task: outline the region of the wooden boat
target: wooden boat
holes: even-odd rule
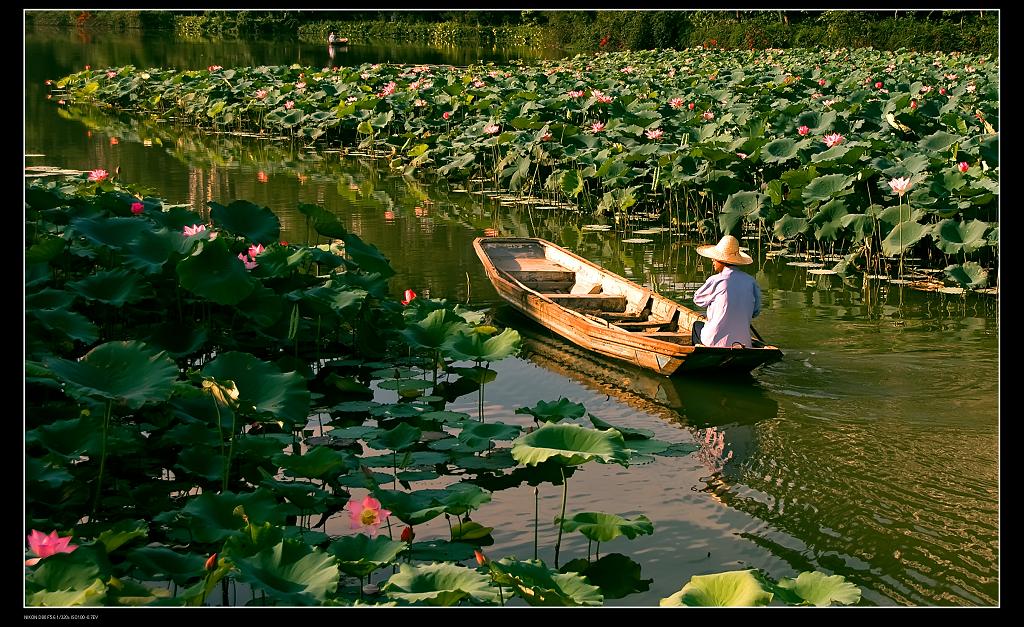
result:
[[[745,372],[782,358],[781,349],[755,339],[752,347],[713,347],[691,344],[691,327],[694,322],[706,319],[703,315],[613,273],[561,247],[540,238],[483,237],[474,239],[474,248],[498,294],[520,312],[573,343],[605,356],[625,361],[666,376],[702,370],[721,370]]]

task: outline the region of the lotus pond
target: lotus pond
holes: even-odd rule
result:
[[[786,351],[786,359],[744,382],[668,381],[583,354],[500,307],[471,250],[470,240],[486,231],[546,237],[685,302],[709,271],[691,251],[695,238],[663,222],[627,220],[558,208],[565,198],[551,189],[542,203],[517,204],[493,182],[406,175],[383,162],[241,135],[211,134],[127,112],[48,104],[42,82],[79,70],[91,49],[82,45],[74,67],[43,60],[68,55],[68,44],[29,41],[26,137],[27,164],[78,171],[108,170],[108,180],[31,191],[27,236],[26,529],[73,536],[74,552],[53,554],[28,570],[28,602],[179,603],[522,602],[527,597],[548,602],[654,605],[671,598],[694,576],[759,568],[761,582],[733,582],[755,602],[770,590],[776,603],[797,601],[785,590],[835,587],[835,602],[856,601],[847,588],[802,572],[841,575],[860,589],[860,604],[989,605],[998,602],[998,303],[992,295],[918,290],[885,280],[814,272],[844,251],[780,249],[775,232],[747,235],[767,304],[756,328]],[[558,427],[562,457],[533,457],[547,445],[528,440]],[[933,276],[925,251],[908,252],[903,261],[924,282]],[[131,42],[109,42],[111,67],[135,61],[118,56]],[[369,580],[385,589],[359,601],[360,584]],[[369,493],[392,515],[380,526]],[[117,363],[132,365],[131,376],[108,376]],[[254,63],[307,63],[306,59],[259,58]],[[212,222],[213,227],[185,237],[183,228]],[[970,251],[977,266],[989,265],[980,246]],[[562,420],[526,435],[528,429],[560,415]],[[473,550],[480,549],[491,562],[479,568]]]

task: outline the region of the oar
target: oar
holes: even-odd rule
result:
[[[755,328],[751,325],[750,328],[754,337],[763,344],[767,344]]]

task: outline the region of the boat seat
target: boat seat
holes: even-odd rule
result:
[[[618,324],[618,321],[629,322],[640,322],[648,320],[648,316],[646,313],[642,313],[630,311],[619,312],[603,311],[598,311],[593,314]]]
[[[569,309],[591,312],[595,311],[604,312],[610,311],[615,312],[625,312],[627,301],[626,297],[621,295],[616,296],[604,294],[563,294],[547,293],[542,294],[556,303]]]
[[[682,345],[691,345],[692,337],[690,333],[674,332],[644,332],[637,334],[646,337]]]
[[[642,320],[638,321],[619,321],[613,322],[617,326],[629,330],[656,329],[671,324],[671,320]]]

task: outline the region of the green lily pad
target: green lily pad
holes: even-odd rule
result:
[[[412,604],[423,604],[439,606],[449,606],[457,604],[464,599],[471,598],[478,602],[493,603],[498,602],[498,593],[490,584],[489,578],[475,570],[443,562],[416,566],[402,564],[398,573],[391,576],[382,588],[389,598],[400,600]]]
[[[426,541],[413,543],[410,548],[410,558],[421,561],[446,561],[455,562],[473,559],[475,549],[473,545],[461,542],[451,542],[443,540],[430,540]]]
[[[240,505],[252,522],[266,522],[278,525],[283,524],[287,513],[280,506],[272,494],[262,488],[254,492],[242,494],[236,494],[229,491],[219,493],[205,492],[189,501],[181,511],[185,514],[194,539],[200,542],[217,543],[233,536],[240,536],[245,525],[243,518],[235,511]]]
[[[790,138],[781,138],[772,141],[762,147],[760,155],[761,160],[768,163],[779,163],[784,162],[796,156],[798,152],[797,142]]]
[[[209,201],[211,221],[219,228],[243,237],[253,243],[269,244],[278,241],[280,233],[280,223],[277,217],[269,208],[259,206],[244,200],[237,200],[226,206],[213,201]]]
[[[796,579],[788,578],[782,578],[777,585],[782,597],[782,590],[796,598],[785,598],[789,602],[819,606],[829,606],[835,603],[843,605],[857,604],[861,597],[861,589],[846,581],[844,577],[839,575],[828,576],[819,572],[801,572]]]
[[[108,342],[93,349],[80,360],[45,359],[46,366],[56,375],[67,383],[67,392],[75,398],[94,397],[125,402],[132,409],[137,409],[146,403],[164,401],[170,397],[173,383],[179,373],[175,363],[163,352],[154,351],[142,342],[130,341],[126,342]]]
[[[678,592],[660,601],[660,606],[765,606],[773,599],[773,594],[763,589],[760,583],[751,570],[741,570],[705,575],[696,575]]]
[[[219,355],[202,369],[202,375],[222,381],[234,381],[239,393],[237,401],[240,411],[263,415],[292,424],[304,424],[309,413],[310,395],[304,378],[296,373],[282,373],[276,365],[258,359],[251,354],[239,352],[226,352]]]
[[[534,416],[538,421],[551,422],[557,422],[563,419],[577,418],[582,416],[587,412],[583,404],[572,402],[565,398],[559,398],[559,400],[554,402],[539,401],[534,407],[529,408],[523,407],[515,410],[515,414],[526,414]]]
[[[496,583],[510,588],[531,606],[561,606],[602,605],[604,598],[599,588],[588,583],[586,579],[577,573],[560,573],[547,567],[543,561],[537,560],[518,561],[511,558],[503,558],[502,560],[488,562]]]
[[[961,222],[946,218],[933,227],[932,234],[936,247],[948,254],[957,254],[961,252],[971,253],[987,245],[985,234],[989,227],[989,223],[976,219],[969,222]]]
[[[451,532],[453,541],[468,541],[481,540],[489,536],[490,532],[495,528],[491,527],[486,527],[474,521],[467,521],[463,524],[457,523],[453,523]]]
[[[337,558],[339,567],[343,573],[356,577],[364,578],[374,571],[394,561],[406,548],[406,543],[398,541],[393,541],[385,536],[372,537],[361,533],[351,536],[344,536],[333,540],[328,548],[328,552]]]
[[[117,249],[127,246],[143,232],[151,229],[152,225],[147,222],[136,217],[104,217],[100,218],[75,218],[70,221],[70,229],[95,244]]]
[[[649,590],[653,579],[641,579],[641,565],[620,553],[613,553],[604,556],[593,562],[589,562],[585,559],[576,559],[565,564],[560,570],[562,573],[575,572],[585,577],[589,583],[598,587],[605,599],[614,599],[623,598],[628,595]]]
[[[448,309],[438,309],[427,315],[423,320],[410,324],[400,332],[410,346],[414,348],[438,350],[448,341],[460,332],[465,332],[468,328],[463,319],[452,311]]]
[[[904,253],[930,232],[930,228],[915,221],[907,221],[897,224],[882,242],[882,253],[888,256],[895,256]]]
[[[616,515],[599,512],[583,512],[561,521],[562,529],[569,532],[578,530],[590,540],[597,542],[607,542],[621,535],[631,539],[641,535],[649,535],[653,533],[653,524],[646,516],[640,515],[631,520]],[[560,519],[556,517],[555,524],[559,524]]]
[[[849,186],[853,183],[856,177],[840,174],[831,174],[818,177],[813,180],[804,187],[803,198],[807,201],[827,201],[836,196],[842,195],[853,190],[848,190]]]
[[[111,553],[132,540],[136,538],[143,538],[148,536],[149,530],[147,523],[141,520],[122,519],[100,533],[97,537],[97,542],[103,545],[107,554]]]
[[[422,434],[421,430],[405,423],[402,423],[390,430],[379,432],[376,438],[369,442],[370,446],[376,449],[385,449],[395,451],[403,450],[413,445],[418,443]]]
[[[567,466],[582,464],[592,460],[598,460],[605,464],[611,462],[627,465],[629,456],[622,435],[614,430],[602,431],[590,429],[573,424],[556,424],[546,423],[539,428],[516,439],[513,443],[511,454],[521,464],[534,465],[549,459],[554,459]]]
[[[202,297],[222,305],[236,305],[245,299],[252,291],[256,284],[255,280],[250,276],[241,260],[231,253],[222,239],[218,239],[212,242],[207,242],[200,254],[190,256],[178,263],[177,272],[182,287]]]
[[[144,547],[135,549],[126,554],[126,559],[147,578],[162,580],[170,579],[180,586],[185,586],[190,580],[198,578],[205,574],[204,569],[205,558],[194,553],[180,553],[169,548],[162,547]]]
[[[280,453],[273,457],[272,461],[292,476],[328,480],[345,471],[348,467],[349,454],[337,451],[325,446],[316,446],[309,448],[304,455],[295,455]]]
[[[984,287],[988,284],[988,271],[986,270],[976,262],[967,262],[963,264],[954,264],[944,268],[944,272],[948,277],[957,282],[960,286],[973,288]]]
[[[588,414],[588,418],[595,427],[602,430],[614,429],[620,433],[625,440],[640,440],[653,438],[654,432],[650,430],[622,427],[605,422],[592,414]]]
[[[448,486],[438,500],[444,507],[444,511],[452,515],[464,515],[491,501],[491,494],[478,486],[467,482],[459,482]]]
[[[499,440],[510,440],[517,436],[522,430],[521,426],[497,422],[488,423],[470,422],[465,424],[458,436],[459,439],[464,440],[470,437]]]
[[[372,244],[365,243],[356,235],[352,233],[346,233],[342,238],[345,243],[345,253],[363,270],[368,273],[375,273],[385,279],[394,275],[395,271],[386,257]]]
[[[264,550],[251,557],[234,560],[239,572],[238,580],[249,584],[285,605],[315,605],[323,603],[329,594],[336,590],[340,575],[336,560],[330,555],[296,541],[284,540],[272,548]]]
[[[518,351],[521,343],[519,333],[513,329],[507,328],[499,334],[488,338],[478,333],[460,333],[446,345],[448,353],[456,359],[484,362],[498,361],[514,354]]]
[[[442,490],[420,490],[409,492],[379,489],[373,492],[373,496],[377,498],[385,509],[391,511],[393,515],[406,524],[414,527],[439,516],[444,512],[444,505],[438,502],[438,497],[442,496]]]
[[[99,328],[85,316],[79,313],[62,309],[29,309],[28,313],[39,321],[46,329],[58,332],[73,340],[88,344],[95,342],[99,337]]]
[[[133,272],[125,270],[112,270],[96,273],[84,279],[66,284],[68,289],[88,300],[96,301],[118,307],[128,303],[136,302],[151,295],[152,290],[148,283],[144,283],[141,276]]]

